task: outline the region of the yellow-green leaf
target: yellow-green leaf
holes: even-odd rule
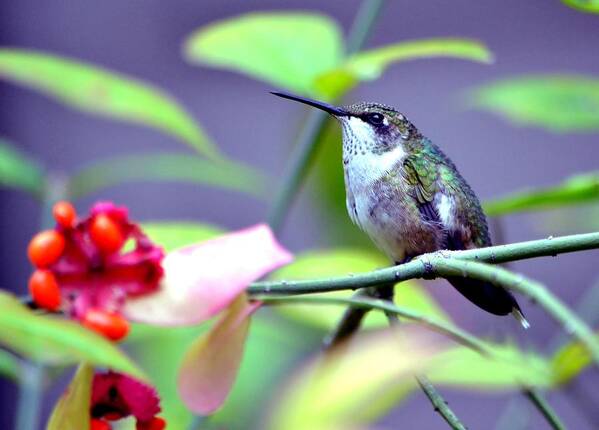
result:
[[[570,75],[529,75],[520,77],[493,82],[477,89],[471,97],[473,106],[482,109],[498,114],[519,125],[533,125],[553,132],[594,131],[599,131],[599,79],[593,77]]]
[[[592,363],[590,355],[587,349],[577,341],[574,341],[567,344],[558,350],[552,358],[551,362],[557,385],[558,384],[563,384],[568,382],[576,376]]]
[[[483,203],[487,215],[492,216],[498,216],[518,212],[540,210],[554,208],[563,206],[587,203],[591,201],[595,201],[599,199],[599,172],[595,172],[573,176],[567,179],[560,184],[554,186],[536,189],[527,190],[515,193],[502,198]]]
[[[41,193],[44,185],[44,176],[43,171],[37,162],[27,156],[3,139],[0,139],[0,185],[20,189],[31,193],[38,197]]]
[[[516,389],[524,385],[532,387],[549,388],[553,386],[554,381],[552,368],[548,360],[532,352],[525,352],[521,350],[514,344],[496,344],[488,343],[488,347],[491,357],[486,357],[471,349],[461,346],[456,347],[438,354],[427,373],[430,380],[436,384],[488,390],[497,390]]]
[[[109,367],[113,369],[128,373],[141,379],[146,379],[145,375],[130,358],[104,337],[83,327],[77,323],[57,317],[37,314],[19,303],[15,297],[5,293],[0,293],[0,345],[26,356],[32,360],[53,364],[68,364],[85,361],[95,365]]]
[[[433,39],[417,40],[396,43],[378,48],[359,52],[351,56],[338,67],[327,72],[318,77],[315,83],[318,93],[328,99],[336,98],[349,90],[360,81],[377,79],[393,63],[424,58],[440,58],[445,57],[469,60],[486,63],[490,63],[493,59],[491,52],[481,43],[475,40],[454,38],[437,38]]]
[[[423,332],[412,327],[403,327],[399,330],[364,334],[339,347],[325,356],[318,356],[301,369],[286,385],[285,389],[277,398],[278,403],[273,409],[268,428],[292,430],[299,429],[333,429],[360,428],[364,425],[375,420],[382,411],[375,406],[391,392],[397,393],[400,387],[413,385],[413,375],[425,369],[443,347],[438,340],[434,342]]]
[[[365,250],[348,248],[307,252],[296,257],[295,261],[272,274],[271,279],[278,280],[309,279],[344,275],[369,271],[389,265],[388,261],[380,254]],[[274,308],[287,316],[303,323],[327,330],[332,329],[338,322],[344,311],[343,307],[336,305],[319,305],[316,313],[313,305],[295,305],[278,305]],[[406,281],[396,286],[394,302],[400,306],[405,307],[423,314],[446,320],[450,319],[422,286],[414,281]],[[384,327],[388,325],[387,319],[382,312],[369,312],[364,322],[364,328],[371,328]],[[349,297],[353,294],[350,290],[330,293],[316,294],[311,296],[334,297]]]
[[[337,24],[327,16],[311,13],[263,12],[248,14],[210,24],[195,31],[186,41],[184,47],[185,57],[191,62],[236,71],[260,79],[278,87],[286,88],[297,92],[308,93],[312,91],[314,78],[338,65],[343,51],[340,31]]]
[[[16,356],[7,351],[0,349],[0,376],[14,381],[18,381],[20,377],[21,371],[21,366],[19,361]]]
[[[584,12],[591,13],[599,14],[599,0],[562,0],[563,3],[573,8]]]
[[[76,109],[103,116],[146,125],[177,137],[203,154],[212,158],[219,158],[218,150],[180,104],[168,94],[154,86],[131,77],[83,62],[41,52],[17,49],[0,49],[0,78],[34,89]]]
[[[164,248],[166,253],[182,247],[214,238],[225,232],[223,229],[211,225],[191,222],[187,221],[166,221],[164,222],[148,222],[142,223],[142,228],[152,241]]]
[[[172,182],[198,184],[205,185],[242,192],[260,198],[264,198],[267,181],[265,175],[250,167],[236,162],[207,160],[186,154],[170,153],[157,153],[155,154],[139,154],[113,157],[96,162],[80,170],[74,174],[69,183],[71,195],[75,198],[87,195],[107,187],[129,182]]]
[[[90,407],[94,369],[88,363],[82,363],[77,370],[70,384],[55,406],[45,430],[81,430],[88,429],[90,425]]]

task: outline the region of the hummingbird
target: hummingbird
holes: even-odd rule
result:
[[[311,106],[326,112],[338,120],[342,128],[343,144],[342,157],[346,195],[346,206],[351,219],[394,264],[405,263],[422,254],[442,250],[461,250],[485,247],[492,245],[484,212],[476,195],[452,162],[437,145],[427,138],[398,109],[378,103],[359,103],[346,106],[337,106],[288,93],[271,92],[275,95]],[[465,297],[483,310],[496,315],[512,315],[526,328],[530,327],[514,297],[508,290],[487,282],[461,277],[451,277],[447,280]]]

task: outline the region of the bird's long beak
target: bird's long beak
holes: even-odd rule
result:
[[[283,98],[284,98],[299,102],[317,108],[337,117],[348,116],[349,112],[339,107],[334,106],[330,104],[299,96],[288,93],[274,91],[270,93]]]

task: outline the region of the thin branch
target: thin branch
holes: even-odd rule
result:
[[[437,258],[429,261],[428,265],[434,274],[445,277],[458,276],[463,276],[486,281],[510,290],[518,292],[530,298],[540,306],[562,326],[566,332],[577,338],[588,350],[596,364],[599,365],[599,341],[594,334],[592,329],[558,298],[547,290],[542,284],[526,278],[522,275],[514,273],[500,267],[472,261],[463,261],[452,259],[441,259]]]
[[[599,248],[599,232],[584,234],[580,234],[537,240],[463,251],[442,251],[424,255],[409,262],[400,265],[361,274],[311,280],[269,281],[252,283],[247,291],[251,294],[302,294],[364,288],[370,286],[385,284],[391,282],[395,283],[425,276],[433,276],[427,270],[422,261],[433,258],[472,260],[494,264],[545,256],[556,256],[560,254]]]
[[[442,417],[450,426],[453,430],[466,430],[466,427],[461,423],[459,419],[451,409],[448,404],[427,378],[421,375],[416,377],[418,383],[434,407],[435,411],[439,413]]]
[[[258,296],[254,298],[268,305],[298,304],[303,303],[310,304],[331,305],[349,305],[354,308],[375,309],[413,321],[437,332],[445,335],[457,342],[484,355],[490,355],[491,352],[485,342],[448,322],[442,321],[432,317],[421,314],[416,311],[398,306],[388,301],[384,300],[362,297],[345,298],[341,297],[303,296]]]
[[[537,390],[532,388],[528,388],[523,390],[523,392],[537,408],[542,414],[550,425],[554,430],[565,430],[566,428],[564,424],[561,421],[558,415]]]
[[[286,169],[286,174],[269,210],[268,222],[274,232],[278,232],[281,228],[291,205],[305,176],[306,172],[315,153],[319,142],[318,138],[323,128],[328,115],[320,110],[311,110],[301,131],[291,155],[289,165]],[[351,55],[361,49],[373,27],[382,8],[383,0],[364,0],[361,5],[348,36],[349,41],[347,54]]]

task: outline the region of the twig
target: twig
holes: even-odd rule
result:
[[[537,408],[542,414],[554,430],[564,430],[566,429],[565,425],[561,421],[558,415],[537,390],[533,388],[528,388],[523,390],[523,392]]]
[[[436,412],[438,412],[453,430],[466,430],[466,427],[461,423],[459,419],[451,409],[445,400],[425,376],[417,376],[416,378],[421,388],[434,406]]]
[[[429,316],[423,315],[416,311],[398,306],[391,302],[384,300],[365,297],[354,297],[350,298],[336,297],[308,296],[258,296],[254,298],[260,301],[267,305],[272,305],[297,304],[302,303],[328,305],[334,304],[341,305],[349,305],[353,308],[359,308],[371,310],[376,309],[386,312],[387,316],[391,315],[398,316],[408,319],[449,337],[455,341],[484,355],[490,355],[491,352],[485,342],[450,323],[438,320]]]
[[[312,158],[316,151],[319,142],[318,138],[328,115],[320,110],[311,110],[299,135],[291,155],[289,163],[286,169],[287,173],[274,199],[267,218],[273,231],[278,232],[281,228],[285,218],[303,180]],[[358,51],[364,44],[379,14],[383,4],[384,0],[364,0],[361,4],[349,34],[347,54],[349,55]]]

